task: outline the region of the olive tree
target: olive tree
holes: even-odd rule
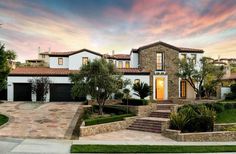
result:
[[[108,62],[104,59],[100,59],[96,59],[92,62],[88,62],[88,64],[82,66],[79,73],[70,75],[70,79],[73,84],[72,91],[72,96],[75,97],[83,95],[89,95],[96,100],[99,106],[99,114],[102,115],[103,113],[103,109],[104,105],[109,98],[110,98],[112,94],[117,92],[120,88],[122,83],[121,74],[116,71],[114,66],[113,64]]]

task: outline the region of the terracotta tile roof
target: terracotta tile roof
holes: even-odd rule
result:
[[[221,79],[224,80],[236,80],[236,73],[232,73],[234,74],[226,75]]]
[[[136,53],[143,49],[144,49],[158,45],[162,45],[167,47],[170,48],[171,48],[180,52],[190,52],[201,53],[205,52],[201,49],[187,48],[173,46],[173,45],[165,43],[166,42],[159,41],[157,42],[156,42],[143,46],[142,46],[137,49],[133,49],[130,51],[136,52]]]
[[[150,72],[143,69],[137,68],[117,68],[118,71],[123,73],[126,74],[150,74]]]
[[[71,73],[79,73],[79,70],[71,70],[63,68],[58,68],[40,67],[17,67],[17,68],[11,71],[9,75],[10,76],[65,76],[70,74]],[[137,68],[121,68],[116,70],[118,71],[125,74],[149,74],[150,72]]]
[[[115,59],[125,60],[129,60],[130,59],[130,55],[128,54],[116,54],[111,56]]]
[[[53,75],[51,76],[55,75],[59,75],[57,76],[64,75],[69,75],[71,73],[75,73],[80,71],[76,70],[72,70],[61,68],[56,68],[40,67],[17,67],[17,68],[11,71],[9,75],[12,76],[16,75],[17,77],[17,75],[36,76],[45,75],[43,76],[49,75],[47,76]]]
[[[112,55],[104,54],[103,56],[106,58],[111,59],[124,60],[130,60],[130,55],[128,54],[116,54]]]
[[[47,52],[43,52],[39,54],[43,54],[51,56],[68,56],[78,53],[85,51],[101,56],[103,55],[97,52],[86,49],[81,49],[77,51],[60,52],[49,52],[51,53]]]
[[[181,53],[182,52],[193,52],[202,53],[205,52],[201,49],[188,48],[182,47],[178,47]]]

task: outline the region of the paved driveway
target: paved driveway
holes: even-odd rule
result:
[[[80,110],[83,107],[77,103],[51,103],[39,104],[35,103],[13,102],[7,102],[0,105],[0,113],[4,114],[10,117],[10,122],[1,128],[0,126],[0,136],[14,137],[29,138],[70,138],[76,122],[79,116]]]

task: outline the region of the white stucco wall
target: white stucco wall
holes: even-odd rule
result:
[[[130,64],[131,68],[137,68],[138,66],[138,53],[134,53],[132,52],[130,57],[131,59],[130,60]]]
[[[130,79],[131,83],[132,84],[126,87],[126,88],[130,89],[130,95],[132,95],[132,98],[140,98],[138,97],[132,93],[134,93],[134,91],[132,89],[133,84],[135,80],[135,79],[139,79],[141,83],[142,82],[147,83],[149,86],[150,84],[150,79],[149,75],[123,75],[123,79],[125,80],[126,79]],[[149,97],[144,98],[147,99],[149,99]]]
[[[67,57],[50,57],[49,59],[50,65],[49,63],[50,68],[68,68],[69,66],[69,58]],[[58,65],[58,58],[63,58],[63,65]]]
[[[82,65],[82,57],[88,57],[88,60],[91,61],[92,61],[97,58],[101,58],[101,56],[85,51],[69,56],[69,69],[72,70],[79,70]]]
[[[12,77],[14,76],[9,76],[7,80],[8,80],[7,96],[7,100],[9,101],[13,101],[14,99],[14,83],[29,83],[29,80],[34,78],[35,77],[24,76],[20,76],[16,77],[18,76]],[[60,83],[67,84],[71,83],[69,79],[69,77],[65,77],[59,76],[57,77],[49,77],[49,78],[52,82],[53,83]],[[49,95],[50,97],[50,93],[48,93],[46,97],[46,101],[48,102],[50,100]],[[33,93],[32,95],[32,101],[35,101],[36,99],[36,97]]]
[[[225,95],[231,92],[231,91],[230,87],[221,87],[221,99],[225,99]]]

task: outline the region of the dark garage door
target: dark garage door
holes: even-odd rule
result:
[[[7,100],[7,89],[2,89],[4,90],[0,90],[0,100]]]
[[[72,98],[71,93],[72,85],[70,84],[51,84],[50,87],[50,101],[54,102],[69,101],[67,102],[72,101],[84,101],[85,98],[84,97],[80,97],[75,99]]]
[[[31,84],[29,83],[14,83],[14,101],[31,101]]]

